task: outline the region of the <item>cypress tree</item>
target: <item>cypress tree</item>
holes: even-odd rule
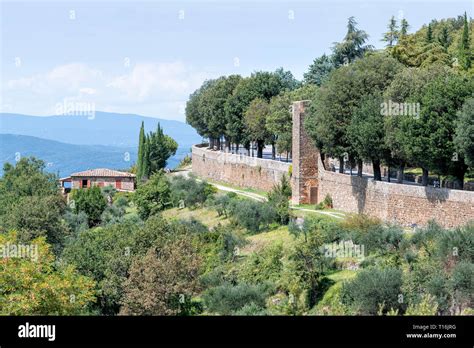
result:
[[[442,30],[438,38],[439,43],[447,50],[449,46],[450,39],[448,29],[446,26],[443,26]]]
[[[142,178],[146,179],[149,177],[150,171],[150,165],[149,160],[150,154],[149,156],[150,146],[150,139],[148,135],[144,135],[144,144],[143,149],[144,147],[143,156],[142,176]]]
[[[465,11],[464,18],[464,22],[463,31],[460,44],[459,51],[460,64],[463,68],[467,70],[471,67],[471,59],[469,31],[469,27],[467,18],[467,14]]]
[[[144,175],[143,169],[144,165],[145,153],[145,136],[144,127],[144,123],[142,120],[142,122],[139,135],[138,156],[137,161],[137,180],[140,181]]]
[[[431,43],[433,39],[433,35],[431,23],[429,24],[428,25],[426,37],[426,39],[427,43]]]

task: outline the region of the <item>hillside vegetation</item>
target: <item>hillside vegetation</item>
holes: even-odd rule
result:
[[[288,183],[284,180],[269,193],[266,203],[228,192],[218,191],[206,182],[157,172],[134,193],[119,193],[109,187],[100,189],[95,187],[75,192],[67,206],[60,195],[53,175],[43,173],[44,163],[34,159],[22,159],[15,166],[7,165],[0,183],[0,241],[4,244],[35,246],[37,253],[7,258],[0,265],[0,310],[2,314],[69,315],[73,314],[128,315],[399,315],[472,314],[474,224],[448,231],[434,224],[408,233],[399,227],[358,215],[338,218],[306,211],[304,220],[297,219],[299,211],[289,209]]]
[[[12,164],[6,162],[0,182],[0,244],[3,258],[0,264],[0,315],[429,315],[472,315],[474,287],[474,222],[454,229],[445,229],[430,221],[429,226],[408,228],[360,215],[351,215],[333,210],[330,195],[316,206],[290,206],[291,187],[286,176],[265,195],[207,182],[184,172],[169,173],[164,169],[177,144],[158,127],[155,132],[147,133],[136,125],[140,148],[136,170],[140,174],[135,193],[118,192],[112,187],[95,187],[73,190],[67,200],[60,192],[56,175],[46,172],[46,162],[33,157],[23,157]],[[465,16],[431,24],[410,35],[408,23],[391,20],[388,32],[382,35],[388,47],[379,53],[366,44],[367,35],[350,17],[345,38],[334,45],[331,55],[317,58],[301,82],[294,79],[290,72],[279,69],[275,72],[256,72],[249,77],[230,76],[208,81],[190,97],[186,110],[187,121],[216,149],[254,148],[260,158],[265,144],[272,144],[275,151],[287,154],[291,148],[291,116],[288,102],[297,99],[311,99],[308,122],[305,126],[324,155],[341,158],[341,167],[370,159],[374,166],[375,179],[380,181],[380,164],[388,164],[402,172],[406,166],[421,167],[425,185],[429,171],[453,176],[462,183],[466,172],[473,165],[472,122],[472,22]],[[383,97],[398,103],[421,103],[420,114],[386,115],[381,113]],[[182,167],[189,166],[189,159],[184,159]]]

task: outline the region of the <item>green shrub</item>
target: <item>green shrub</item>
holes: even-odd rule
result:
[[[474,263],[466,261],[460,261],[454,268],[452,272],[449,284],[450,293],[453,297],[456,308],[453,308],[454,312],[453,314],[457,314],[461,313],[465,309],[471,307],[473,302],[474,292]]]
[[[89,226],[94,226],[101,222],[101,215],[107,206],[106,198],[102,195],[100,187],[94,186],[86,189],[81,189],[73,190],[71,194],[71,204],[73,208],[76,213],[82,212],[87,213]]]
[[[171,181],[171,198],[174,206],[179,207],[185,206],[191,208],[204,204],[207,199],[215,194],[216,190],[213,186],[204,181],[197,181],[194,177],[188,178],[181,176],[175,176]]]
[[[182,158],[180,162],[177,167],[179,169],[181,169],[190,166],[192,163],[192,157],[190,155],[186,155],[183,159]]]
[[[281,224],[287,224],[290,218],[290,212],[289,199],[292,193],[291,190],[291,186],[287,177],[283,175],[279,184],[276,184],[273,188],[268,194],[268,200],[269,204],[273,207],[277,215]]]
[[[146,219],[151,215],[155,214],[171,206],[171,196],[170,185],[162,170],[152,175],[148,181],[140,185],[136,191],[134,197],[134,201],[137,206],[139,215],[142,219]]]
[[[94,278],[98,285],[98,295],[97,308],[101,314],[110,315],[118,314],[120,308],[120,304],[123,298],[125,281],[129,275],[129,269],[132,261],[143,257],[150,249],[161,250],[168,245],[189,236],[192,243],[197,242],[193,237],[197,237],[199,232],[194,230],[193,225],[182,224],[178,222],[169,222],[158,215],[148,217],[144,224],[133,222],[122,222],[106,226],[83,231],[67,245],[62,254],[62,258],[66,263],[74,265],[80,273]]]
[[[203,298],[205,306],[209,312],[225,315],[233,314],[237,312],[252,303],[259,308],[264,308],[266,298],[271,292],[271,287],[266,284],[253,285],[244,283],[234,285],[227,283],[220,286],[211,288],[205,291]]]
[[[111,203],[114,197],[117,192],[116,188],[112,186],[108,185],[103,187],[102,186],[101,191],[102,193],[109,203]]]
[[[101,219],[102,225],[108,225],[119,222],[122,218],[125,212],[125,210],[114,205],[110,206],[107,206],[107,207],[101,215]]]
[[[129,201],[127,197],[125,196],[121,196],[116,199],[115,199],[113,203],[116,207],[125,209],[129,205]]]
[[[318,294],[318,289],[326,260],[322,249],[323,243],[323,238],[320,231],[313,231],[307,235],[307,240],[298,240],[288,257],[289,261],[287,271],[291,271],[290,284],[285,285],[288,290],[295,295],[305,292],[306,300],[303,302],[310,308],[315,304]],[[291,284],[292,280],[297,282],[297,285]]]
[[[258,305],[253,302],[251,302],[240,309],[234,312],[233,314],[237,316],[264,316],[268,315],[266,309]]]
[[[381,225],[381,221],[376,218],[369,217],[363,214],[355,214],[357,215],[352,215],[346,218],[341,224],[342,228],[348,231],[367,232],[371,227]]]
[[[244,239],[229,228],[227,227],[221,227],[219,232],[220,234],[217,242],[218,252],[221,262],[232,261],[239,256],[239,248],[245,244],[245,239]]]
[[[365,233],[360,231],[353,234],[354,240],[357,244],[363,245],[367,254],[378,252],[385,254],[399,250],[403,237],[403,230],[397,226],[387,226],[377,225],[368,229]]]
[[[450,230],[444,230],[443,233],[438,233],[437,255],[442,258],[445,262],[456,261],[467,261],[472,262],[474,259],[474,223]]]
[[[128,203],[129,202],[133,201],[134,196],[135,192],[133,192],[119,191],[114,194],[113,199],[114,205],[118,200],[122,200],[124,197]]]
[[[239,268],[239,277],[243,282],[251,284],[258,284],[267,281],[275,283],[277,282],[283,267],[282,259],[283,257],[283,248],[281,244],[277,244],[266,248],[261,251],[252,253],[251,255],[247,256],[244,262]]]
[[[333,208],[333,202],[331,196],[328,194],[327,194],[324,199],[324,200],[317,204],[315,207],[316,210],[331,209]]]
[[[84,212],[75,213],[68,211],[63,216],[68,225],[72,231],[76,234],[89,228],[88,223],[88,217],[86,213]]]
[[[217,212],[219,216],[223,216],[227,218],[230,212],[230,208],[232,199],[234,199],[236,195],[234,192],[229,192],[228,194],[216,196],[212,202],[212,205]]]
[[[415,316],[431,316],[436,315],[438,307],[438,303],[437,303],[435,298],[429,294],[423,294],[420,302],[416,303],[410,303],[404,315]]]
[[[230,210],[233,221],[245,228],[252,233],[258,233],[263,229],[267,229],[269,225],[277,220],[277,215],[274,209],[270,204],[263,202],[258,202],[251,200],[232,200],[230,206]]]
[[[385,313],[391,309],[395,310],[403,308],[403,301],[400,301],[401,297],[402,274],[401,270],[394,268],[385,268],[381,269],[375,268],[371,268],[360,271],[354,279],[343,284],[342,293],[342,299],[345,304],[351,306],[357,310],[359,314],[370,315],[375,315],[379,312],[380,306],[383,306],[382,312]]]

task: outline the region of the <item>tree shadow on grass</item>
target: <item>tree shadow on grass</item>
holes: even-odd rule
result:
[[[316,294],[314,298],[315,303],[311,306],[317,305],[322,299],[330,287],[336,283],[335,281],[329,278],[325,277],[323,277],[319,283],[317,288],[316,290]]]

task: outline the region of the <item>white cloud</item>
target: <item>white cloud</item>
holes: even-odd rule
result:
[[[65,100],[80,100],[97,104],[97,110],[106,110],[127,113],[134,113],[166,118],[183,119],[182,108],[190,93],[200,86],[205,79],[212,77],[207,72],[197,71],[177,60],[176,62],[142,62],[132,66],[126,74],[115,74],[96,69],[82,63],[72,63],[58,66],[47,72],[29,76],[25,76],[7,81],[2,92],[3,102],[3,110],[7,104],[12,112],[40,115],[51,114],[53,106]]]
[[[164,95],[171,98],[191,93],[205,79],[205,75],[201,73],[194,73],[181,62],[175,62],[171,63],[143,63],[135,65],[130,73],[114,78],[107,86],[120,90],[131,100],[138,101],[142,101],[154,96],[160,97]]]

